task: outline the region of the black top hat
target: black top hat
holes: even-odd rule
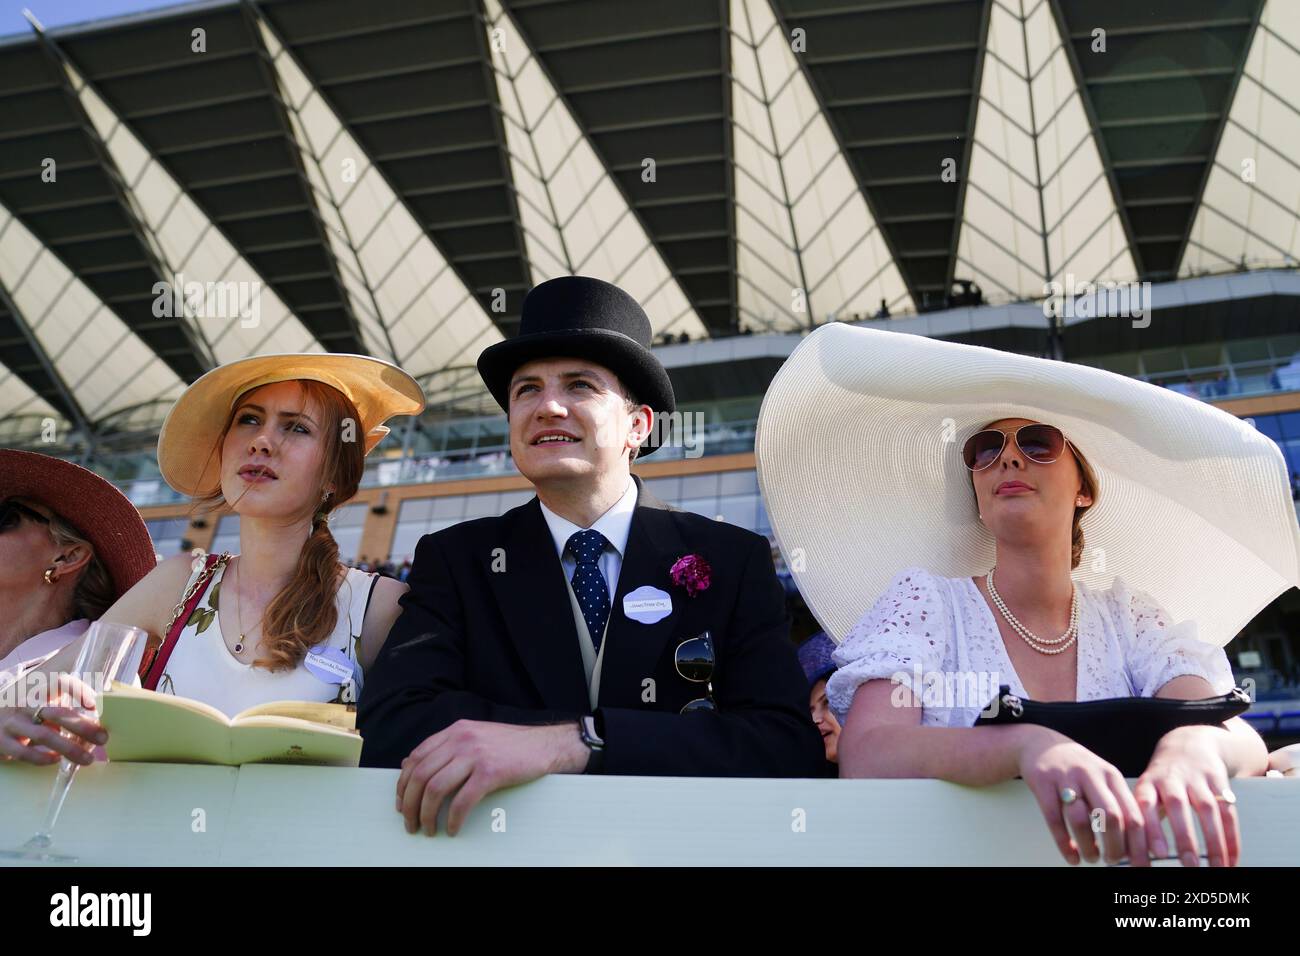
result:
[[[584,276],[560,276],[533,287],[523,301],[519,335],[484,349],[476,364],[486,386],[501,407],[508,412],[510,379],[519,366],[536,358],[569,356],[585,358],[612,370],[636,401],[649,405],[657,416],[675,412],[675,396],[667,372],[651,350],[652,326],[639,304],[626,292],[610,283]],[[655,427],[642,445],[637,457],[643,457],[656,449],[663,429]]]

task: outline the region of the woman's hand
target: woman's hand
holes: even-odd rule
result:
[[[1149,841],[1157,858],[1169,855],[1160,817],[1168,817],[1179,855],[1185,866],[1198,866],[1198,849],[1193,813],[1199,818],[1206,845],[1206,854],[1211,866],[1235,866],[1239,859],[1241,842],[1238,818],[1229,784],[1229,773],[1218,744],[1223,728],[1203,726],[1185,726],[1171,731],[1161,739],[1146,770],[1135,785],[1134,793],[1145,819]]]
[[[1119,862],[1126,856],[1135,866],[1149,865],[1144,817],[1137,801],[1117,769],[1084,747],[1058,732],[1039,726],[1025,726],[1019,753],[1020,775],[1034,794],[1059,850],[1069,864],[1078,864],[1081,855],[1089,862],[1098,862],[1099,856],[1096,837],[1100,839],[1107,863]],[[1071,803],[1064,802],[1061,795],[1067,788],[1079,795]]]
[[[40,765],[55,763],[63,756],[82,766],[94,761],[93,748],[107,741],[107,731],[98,723],[73,707],[48,705],[34,707],[18,706],[0,707],[0,761],[19,760]],[[68,695],[79,693],[84,706],[94,707],[94,695],[88,686],[69,675],[60,675],[58,681],[63,693],[57,700],[68,701]],[[71,736],[64,736],[60,730],[67,730]]]

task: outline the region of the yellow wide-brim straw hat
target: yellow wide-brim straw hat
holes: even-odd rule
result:
[[[1300,584],[1300,531],[1284,459],[1277,445],[1247,422],[1196,399],[1100,369],[894,332],[864,329],[837,323],[821,327],[805,338],[779,370],[764,398],[757,426],[755,452],[759,483],[780,549],[808,606],[832,638],[839,642],[902,568],[919,565],[947,578],[985,574],[994,563],[995,540],[979,519],[971,479],[959,453],[968,437],[999,418],[1026,418],[1059,427],[1092,467],[1099,484],[1096,503],[1081,518],[1086,545],[1074,578],[1092,588],[1108,589],[1117,577],[1161,602],[1175,621],[1195,621],[1199,638],[1221,647],[1280,593]]]
[[[158,461],[162,476],[174,490],[190,496],[205,495],[218,490],[220,477],[220,455],[214,451],[238,397],[255,388],[280,381],[313,380],[334,387],[352,401],[360,416],[356,432],[364,437],[366,455],[390,431],[383,423],[393,416],[418,414],[426,408],[423,389],[410,374],[388,362],[368,356],[333,353],[305,353],[258,356],[229,363],[205,373],[184,391],[170,411],[159,434]]]

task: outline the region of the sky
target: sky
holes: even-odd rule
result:
[[[31,32],[22,11],[29,8],[46,29],[170,6],[178,5],[182,0],[4,0],[3,13],[0,17],[0,36]]]

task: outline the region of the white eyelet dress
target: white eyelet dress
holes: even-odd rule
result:
[[[255,705],[285,700],[356,703],[363,681],[362,669],[356,658],[356,646],[377,575],[350,568],[336,595],[338,620],[329,638],[311,649],[311,653],[322,655],[340,665],[344,660],[352,664],[352,678],[341,679],[320,667],[311,668],[306,660],[290,671],[272,671],[242,663],[232,655],[222,635],[219,621],[222,569],[216,573],[180,635],[156,690],[198,700],[233,716]],[[194,572],[185,586],[187,590],[199,573]]]
[[[991,609],[971,577],[945,578],[917,566],[900,572],[885,592],[861,618],[832,655],[839,668],[828,681],[827,694],[832,708],[843,722],[860,685],[872,679],[890,679],[908,688],[922,704],[922,726],[969,727],[1005,683],[1017,696],[1028,697],[1008,655]],[[1171,679],[1188,674],[1203,677],[1217,694],[1228,693],[1235,682],[1224,650],[1197,638],[1195,621],[1167,625],[1168,615],[1149,595],[1131,590],[1117,577],[1109,590],[1098,591],[1079,584],[1076,701],[1123,697],[1151,697]]]

